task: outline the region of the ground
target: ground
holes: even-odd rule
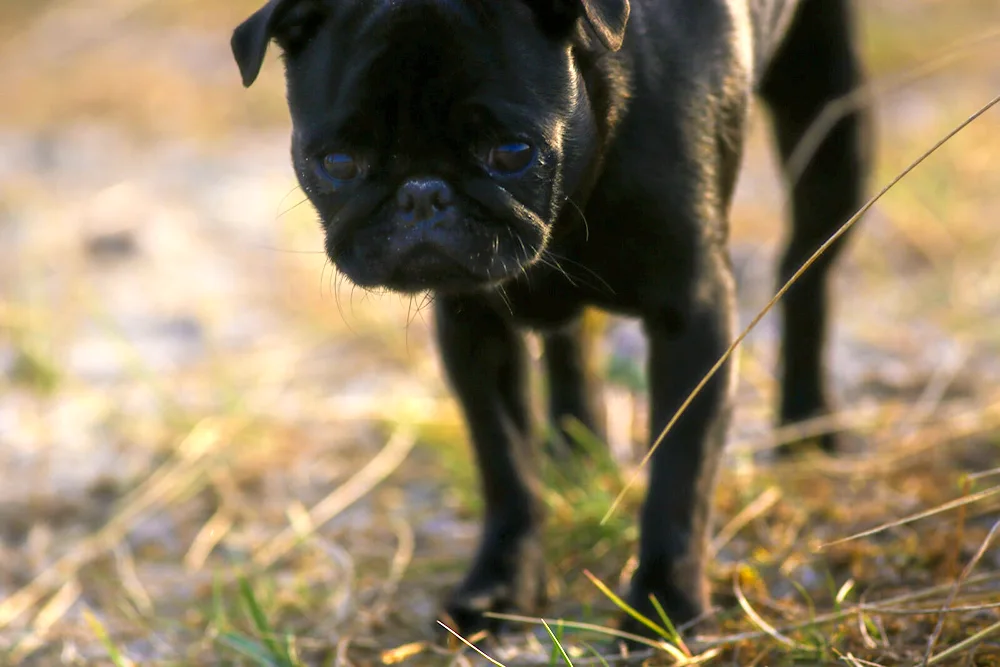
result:
[[[228,32],[257,6],[255,0],[208,3],[191,0],[15,0],[0,9],[0,267],[0,665],[266,665],[473,664],[483,660],[462,644],[439,642],[433,624],[439,598],[458,578],[477,538],[475,478],[456,409],[445,388],[420,300],[363,294],[345,285],[324,261],[318,227],[290,172],[280,66],[272,50],[258,85],[244,92],[228,52]],[[740,350],[739,403],[717,501],[717,553],[711,572],[718,613],[690,633],[683,648],[652,648],[649,665],[671,664],[690,655],[723,663],[1000,664],[1000,551],[994,538],[1000,506],[1000,236],[1000,109],[992,109],[956,136],[884,197],[860,223],[838,275],[831,367],[839,410],[833,423],[853,429],[856,444],[845,456],[776,464],[765,453],[790,435],[773,429],[775,317],[766,317]],[[608,644],[606,635],[569,629],[570,622],[607,625],[615,604],[584,572],[618,592],[631,567],[637,488],[604,526],[599,522],[636,467],[644,406],[636,324],[612,320],[604,340],[612,455],[596,453],[584,472],[547,467],[552,607],[546,614],[568,655],[557,654],[543,626],[520,625],[500,645],[487,638],[480,646],[502,664],[597,664],[585,646]],[[1000,21],[994,0],[865,0],[858,5],[877,121],[875,191],[1000,90]],[[783,237],[782,203],[762,114],[754,112],[754,134],[734,211],[733,254],[740,278],[741,322],[746,325],[774,293],[773,265]],[[884,530],[836,544],[829,543],[888,524]]]

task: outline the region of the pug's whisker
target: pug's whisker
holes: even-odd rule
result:
[[[358,285],[352,282],[350,291],[349,300],[349,309],[353,317],[354,314],[354,298]]]
[[[334,280],[334,288],[335,300],[338,312],[342,320],[352,334],[358,333],[353,328],[343,309],[342,299],[341,295],[343,283],[348,280],[347,276],[338,270],[334,264],[335,275],[333,276]]]
[[[416,317],[414,309],[414,305],[415,295],[409,293],[407,301],[407,312],[404,335],[404,345],[408,356],[410,354],[409,339],[410,328]]]
[[[589,224],[585,214],[581,207],[570,197],[566,197],[566,202],[573,206],[573,208],[577,211],[584,226],[585,234],[585,241],[589,241]]]
[[[588,281],[586,284],[595,289],[606,291],[609,294],[615,294],[615,291],[609,283],[593,270],[584,264],[562,255],[558,255],[550,251],[546,251],[546,255],[551,258],[559,260],[584,271],[598,281],[599,285]]]
[[[578,287],[578,284],[553,255],[547,251],[543,251],[539,256],[537,260],[540,263],[551,268],[564,276],[569,283],[575,287]]]
[[[517,237],[517,241],[518,241],[521,248],[521,256],[519,260],[522,265],[522,271],[526,272],[531,253],[528,250],[523,238]]]
[[[410,302],[408,306],[408,319],[407,328],[408,328],[417,321],[416,320],[420,315],[425,306],[427,293],[423,293],[422,298],[418,299],[419,294],[411,294],[409,300]]]
[[[321,300],[324,296],[323,289],[324,291],[324,284],[326,269],[330,262],[328,258],[324,262],[321,268],[321,272],[319,278],[319,282],[320,296]]]
[[[418,317],[423,318],[423,313],[432,302],[433,304],[432,293],[428,292],[425,292],[422,299],[418,302],[414,313],[412,322],[415,322]]]
[[[421,308],[422,309],[428,308],[433,306],[435,302],[435,294],[432,292],[426,292],[425,297],[422,303]]]
[[[544,265],[549,267],[561,274],[569,283],[575,287],[579,286],[577,281],[562,265],[554,254],[546,250],[538,256],[538,261]],[[592,284],[584,282],[585,285],[592,287]]]
[[[502,300],[506,306],[509,312],[513,313],[512,305],[511,304],[509,298],[503,285],[498,285],[497,289],[500,296]]]
[[[325,254],[323,250],[306,250],[283,248],[265,244],[245,243],[244,247],[274,252],[282,254],[307,255]]]
[[[306,197],[296,204],[283,211],[276,216],[276,220],[279,220],[286,215],[309,201],[309,197]]]
[[[282,207],[286,201],[291,195],[297,191],[304,192],[299,184],[297,184],[290,190],[280,199],[275,207],[275,220],[279,219],[284,214],[280,212]]]
[[[497,292],[509,311],[513,314],[513,308],[508,296],[502,283],[498,283],[496,287]],[[508,270],[505,262],[501,260],[502,269],[505,277],[508,275]]]
[[[521,247],[521,255],[518,259],[521,274],[524,278],[526,285],[530,288],[530,275],[528,271],[528,262],[529,254],[523,239],[519,237],[516,237]],[[513,232],[510,232],[513,239],[514,237]]]

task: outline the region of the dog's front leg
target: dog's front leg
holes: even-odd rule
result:
[[[708,584],[705,571],[713,488],[729,419],[733,377],[731,364],[727,364],[707,385],[672,428],[652,457],[648,491],[641,514],[639,566],[633,577],[629,603],[659,624],[659,617],[649,597],[654,595],[675,625],[683,624],[702,613],[708,604]],[[729,264],[720,254],[707,262],[702,279],[706,287],[674,322],[653,312],[643,319],[650,344],[649,372],[651,393],[651,437],[655,440],[693,389],[721,356],[731,339],[734,327],[734,289]],[[648,636],[648,629],[628,618],[624,629]]]
[[[544,565],[539,539],[540,512],[530,473],[528,444],[530,431],[524,344],[521,335],[480,296],[438,296],[435,307],[438,340],[446,372],[463,411],[477,459],[485,505],[484,526],[480,546],[466,578],[446,602],[446,611],[466,634],[497,625],[481,615],[488,611],[532,610],[542,602]]]

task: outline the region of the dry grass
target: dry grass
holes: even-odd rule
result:
[[[52,0],[0,4],[0,83],[16,102],[0,107],[0,529],[0,664],[272,665],[471,664],[485,660],[457,640],[444,642],[433,625],[437,599],[457,578],[475,542],[475,479],[457,412],[441,381],[426,319],[414,302],[352,293],[325,267],[315,225],[287,166],[282,85],[273,55],[257,87],[243,92],[227,52],[228,30],[257,3],[180,0]],[[995,222],[1000,205],[1000,114],[995,108],[958,135],[884,197],[861,222],[839,277],[833,371],[842,412],[805,429],[850,428],[863,442],[845,456],[776,464],[765,453],[796,433],[771,428],[775,328],[769,316],[742,346],[740,400],[722,485],[713,570],[717,610],[678,639],[664,619],[649,619],[667,635],[642,658],[654,665],[710,660],[719,664],[1000,664],[1000,334],[1000,255]],[[501,644],[486,639],[479,647],[504,665],[601,664],[587,646],[605,644],[616,593],[634,565],[636,488],[606,524],[601,521],[635,469],[644,413],[641,384],[615,332],[609,336],[613,457],[598,444],[582,469],[546,467],[552,607],[546,622],[521,618]],[[1000,89],[1000,45],[995,0],[864,0],[865,51],[874,73],[880,187]],[[735,213],[734,247],[745,323],[771,299],[781,203],[762,121],[758,118]]]

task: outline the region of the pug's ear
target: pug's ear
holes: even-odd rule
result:
[[[630,12],[629,0],[524,0],[534,11],[541,28],[554,37],[565,38],[573,33],[581,20],[587,25],[605,48],[611,51],[618,51],[622,45]]]
[[[630,11],[629,0],[579,0],[582,5],[583,14],[587,22],[603,45],[611,51],[617,51],[621,48],[624,38]]]
[[[286,4],[288,0],[270,0],[267,4],[254,13],[234,30],[231,40],[231,48],[241,74],[243,85],[248,88],[256,80],[262,65],[272,33],[276,10],[282,4]]]
[[[244,86],[249,87],[256,79],[262,66],[269,42],[273,39],[287,52],[299,47],[314,34],[323,17],[323,9],[319,0],[271,0],[235,29],[231,39],[231,46],[234,57],[239,68]]]

